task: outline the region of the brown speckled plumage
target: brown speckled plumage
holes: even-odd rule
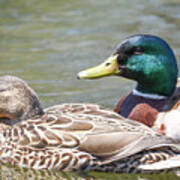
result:
[[[18,123],[12,127],[1,128],[0,137],[0,160],[1,162],[15,166],[37,169],[55,169],[64,171],[83,170],[93,169],[100,171],[127,172],[138,172],[143,171],[137,165],[150,163],[151,164],[159,161],[163,161],[179,154],[180,150],[175,145],[172,140],[157,134],[152,130],[142,124],[125,119],[113,112],[100,107],[100,106],[92,104],[63,104],[46,109],[44,115],[40,118],[34,118]],[[157,157],[161,156],[162,153],[167,154],[167,148],[171,153],[171,155],[164,155],[163,158],[154,158],[151,154],[155,152]]]
[[[13,166],[36,169],[53,169],[65,171],[86,170],[91,169],[99,171],[126,172],[145,172],[144,165],[153,165],[157,162],[163,162],[179,156],[180,151],[174,141],[170,139],[157,134],[152,130],[142,124],[128,120],[111,111],[94,104],[87,104],[77,103],[57,105],[46,109],[42,111],[38,98],[33,90],[27,86],[25,82],[15,77],[5,76],[2,80],[0,87],[0,98],[6,113],[0,108],[1,119],[4,115],[8,115],[4,121],[6,124],[0,123],[0,162]],[[171,168],[171,166],[163,168],[164,169]],[[158,171],[162,170],[161,165]],[[4,80],[8,81],[5,84]],[[11,126],[6,125],[11,124]]]

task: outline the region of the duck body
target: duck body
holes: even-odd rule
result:
[[[126,118],[127,118],[138,121],[150,127],[152,127],[155,125],[155,121],[157,120],[160,113],[163,113],[168,111],[172,109],[173,105],[177,104],[177,103],[179,100],[179,87],[176,88],[176,94],[175,92],[172,96],[164,98],[163,97],[161,98],[157,96],[149,96],[145,94],[136,92],[136,91],[131,92],[128,96],[123,97],[116,106],[114,110],[116,112]],[[178,108],[178,106],[175,107]]]
[[[171,109],[179,100],[180,95],[179,90],[179,82],[177,81],[178,69],[176,59],[174,54],[172,50],[168,44],[163,40],[156,36],[149,35],[143,34],[131,36],[124,41],[119,45],[114,53],[105,62],[100,65],[93,68],[88,69],[79,73],[78,76],[79,79],[93,79],[111,75],[120,76],[136,81],[137,85],[135,89],[126,96],[121,99],[115,108],[115,112],[127,118],[138,121],[145,124],[150,127],[153,127],[160,114],[171,110]]]
[[[150,172],[171,169],[170,165],[162,168],[158,165],[158,169],[150,169],[150,166],[161,162],[168,161],[174,158],[178,158],[180,154],[180,150],[177,144],[175,144],[173,140],[155,133],[153,130],[140,123],[125,119],[113,112],[105,109],[97,105],[91,104],[64,104],[57,106],[51,107],[45,110],[45,114],[40,118],[34,118],[24,121],[22,121],[8,128],[1,129],[0,134],[0,161],[3,163],[25,168],[42,169],[53,169],[65,171],[86,170],[92,169],[97,171],[116,172],[131,172],[135,173],[140,172]],[[149,170],[146,171],[145,165],[148,165]],[[179,167],[177,164],[175,168]]]
[[[143,123],[150,127],[154,126],[154,122],[157,118],[158,113],[164,110],[165,105],[169,102],[168,101],[167,99],[158,100],[154,99],[149,99],[139,96],[137,96],[132,93],[129,94],[129,95],[121,100],[120,101],[115,108],[115,112],[116,112],[127,118],[129,118]]]

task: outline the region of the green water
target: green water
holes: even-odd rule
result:
[[[28,180],[76,180],[179,180],[179,177],[175,175],[176,174],[171,172],[167,173],[155,174],[151,175],[133,174],[130,175],[126,174],[119,174],[103,173],[99,173],[91,172],[87,174],[77,173],[72,173],[56,172],[44,170],[43,171],[27,170],[5,167],[6,166],[1,166],[0,170],[1,170],[0,174],[2,180]]]
[[[76,76],[77,72],[88,67],[99,63],[110,55],[115,47],[126,37],[133,34],[142,33],[148,33],[160,36],[169,42],[175,52],[178,59],[180,59],[180,0],[149,0],[149,1],[135,0],[62,0],[0,0],[0,54],[1,68],[0,75],[9,74],[20,77],[27,81],[37,92],[44,107],[65,102],[88,102],[100,104],[110,108],[114,107],[118,100],[133,88],[135,84],[122,78],[112,77],[94,81],[77,81]],[[93,173],[89,175],[66,174],[62,174],[58,172],[45,172],[17,170],[13,168],[5,168],[1,167],[1,179],[64,179],[118,179],[122,180],[139,179],[177,179],[178,177],[173,173],[154,175],[129,175],[125,174],[121,175],[97,173]]]

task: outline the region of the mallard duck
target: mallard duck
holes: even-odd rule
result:
[[[154,131],[143,124],[123,118],[114,112],[105,109],[93,104],[64,104],[46,109],[45,113],[42,117],[35,119],[35,118],[20,122],[8,128],[2,128],[0,132],[0,161],[3,163],[26,168],[43,169],[54,169],[66,171],[79,170],[87,170],[91,169],[99,171],[116,172],[145,172],[147,164],[148,166],[147,172],[175,168],[180,166],[164,166],[166,161],[171,161],[179,157],[180,151],[178,145],[174,144],[173,140],[158,134]],[[159,167],[152,170],[148,167],[157,163],[163,164],[163,168]]]
[[[162,136],[145,126],[139,123],[128,120],[113,112],[105,109],[97,105],[91,104],[67,104],[59,105],[48,108],[43,111],[37,95],[25,82],[18,78],[9,76],[0,77],[0,98],[2,103],[0,106],[1,121],[12,126],[4,126],[1,122],[0,127],[0,162],[14,166],[37,169],[54,169],[67,171],[68,170],[78,170],[91,169],[99,171],[126,172],[158,171],[164,169],[169,169],[179,167],[179,164],[164,166],[168,162],[172,162],[179,157],[180,150],[173,140]],[[159,162],[158,168],[152,168]]]
[[[103,108],[95,104],[89,104],[76,103],[72,104],[66,104],[58,105],[45,109],[43,115],[34,116],[23,121],[17,122],[11,126],[0,126],[0,161],[1,163],[24,168],[41,169],[53,169],[65,171],[85,170],[89,170],[113,172],[151,172],[165,170],[174,168],[178,168],[180,164],[177,160],[180,156],[180,149],[173,139],[160,135],[148,127],[140,123],[126,119],[114,112]],[[29,101],[34,95],[34,91],[29,91],[28,96],[21,96],[21,102]],[[14,96],[16,94],[9,94]]]
[[[1,76],[0,79],[0,123],[4,123],[8,125],[12,125],[16,123],[17,122],[31,118],[36,116],[40,116],[43,114],[43,110],[39,101],[38,97],[34,91],[26,82],[19,78],[12,76]]]
[[[178,69],[176,59],[174,54],[171,48],[165,41],[160,38],[156,36],[143,34],[138,35],[130,36],[118,46],[114,53],[103,63],[98,66],[85,70],[79,73],[78,76],[79,79],[92,79],[99,78],[112,75],[124,77],[136,81],[137,85],[135,89],[126,96],[121,99],[115,108],[115,111],[124,117],[134,120],[138,121],[145,124],[150,127],[154,127],[160,113],[170,111],[174,105],[179,101],[180,95],[179,87],[180,79],[177,83]],[[166,128],[167,123],[164,125],[162,119],[160,124],[158,121],[158,123],[160,130]],[[169,120],[168,123],[172,123]]]

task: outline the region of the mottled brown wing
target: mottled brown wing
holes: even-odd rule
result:
[[[102,109],[98,110],[101,115],[97,115],[98,111],[97,109],[93,111],[96,114],[90,113],[86,113],[89,111],[81,111],[81,113],[61,113],[53,111],[46,111],[45,115],[41,119],[27,120],[26,122],[22,122],[18,124],[11,129],[6,129],[5,134],[6,138],[11,138],[10,141],[16,142],[21,145],[25,146],[29,146],[41,148],[48,147],[58,147],[70,149],[76,149],[87,152],[93,155],[106,159],[114,157],[122,157],[129,153],[129,154],[138,152],[145,148],[149,147],[158,143],[162,143],[168,142],[167,140],[162,138],[162,142],[155,137],[159,137],[154,131],[142,124],[129,120],[125,119],[113,112],[108,110]],[[93,104],[89,107],[89,104],[87,108],[88,109],[92,108]],[[149,142],[146,145],[146,140]],[[100,108],[98,105],[96,108]],[[139,145],[136,147],[137,143]]]
[[[93,135],[88,135],[86,140],[83,142],[81,144],[78,148],[78,149],[83,151],[88,152],[93,155],[97,156],[101,158],[107,162],[110,162],[121,159],[145,150],[155,149],[161,147],[167,146],[170,145],[170,146],[174,143],[172,139],[162,136],[158,135],[158,134],[154,135],[144,134],[136,132],[110,132],[108,133],[104,133]]]
[[[146,164],[139,165],[138,168],[146,171],[153,171],[157,170],[155,171],[162,170],[166,170],[170,169],[168,170],[175,168],[173,169],[178,168],[180,167],[180,156],[178,155],[167,159],[167,160],[162,161],[158,161],[154,163]]]
[[[93,115],[105,117],[115,118],[119,119],[120,117],[119,115],[115,113],[111,110],[106,109],[103,107],[96,104],[82,103],[67,103],[69,104],[65,104],[57,105],[47,108],[44,110],[46,114],[53,114],[51,113],[58,114],[66,114],[81,115],[79,114],[88,115]],[[123,119],[123,117],[120,118]]]

